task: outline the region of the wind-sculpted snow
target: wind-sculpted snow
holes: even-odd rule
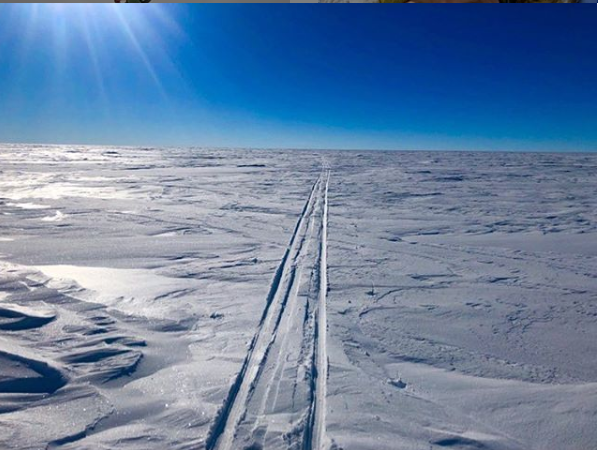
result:
[[[45,311],[41,308],[32,309],[14,304],[4,302],[0,304],[0,330],[21,330],[39,327],[55,319],[55,314],[51,311]]]
[[[5,449],[335,449],[596,449],[596,155],[546,154],[327,151],[59,146],[5,144],[0,146],[0,448]]]

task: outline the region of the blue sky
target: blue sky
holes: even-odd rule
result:
[[[174,145],[313,148],[594,151],[596,147],[596,34],[595,5],[478,7],[470,5],[419,5],[413,8],[353,4],[349,9],[327,5],[250,5],[152,4],[146,5],[0,4],[0,141],[140,145]]]

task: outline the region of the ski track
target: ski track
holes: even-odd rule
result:
[[[327,276],[327,231],[328,209],[328,188],[330,172],[328,170],[325,184],[321,239],[320,258],[320,288],[318,301],[316,339],[317,347],[316,351],[317,357],[317,363],[315,367],[318,371],[316,378],[316,384],[314,410],[312,416],[313,441],[311,449],[318,450],[324,448],[325,440],[326,398],[326,389],[328,374],[328,361],[326,345],[327,326],[326,300],[328,287]]]
[[[219,413],[206,443],[207,450],[260,449],[282,449],[322,450],[325,444],[326,385],[328,366],[326,347],[326,316],[327,270],[326,261],[329,170],[325,170],[316,180],[299,218],[288,246],[271,283],[264,311],[241,368]]]

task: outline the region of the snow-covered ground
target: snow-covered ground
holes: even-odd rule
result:
[[[596,449],[596,155],[409,152],[331,152],[90,147],[84,146],[0,145],[0,449],[329,449]]]

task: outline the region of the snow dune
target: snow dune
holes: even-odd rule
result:
[[[314,152],[290,150],[139,148],[1,145],[0,156],[0,448],[15,449],[328,449],[596,449],[596,155],[544,154],[401,152]]]

